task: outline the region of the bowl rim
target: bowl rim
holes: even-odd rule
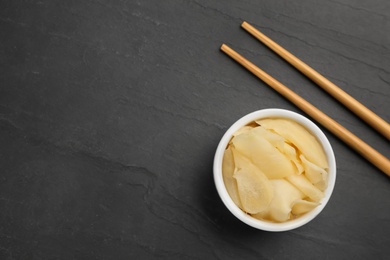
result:
[[[276,232],[292,230],[306,224],[312,220],[324,209],[330,198],[333,192],[336,180],[336,162],[333,150],[329,141],[321,129],[313,122],[304,116],[295,112],[289,110],[276,108],[269,108],[255,111],[243,116],[230,126],[221,139],[217,147],[214,158],[213,169],[214,181],[219,195],[224,204],[233,215],[243,222],[255,228],[266,231]],[[243,212],[233,201],[228,193],[224,184],[222,173],[222,161],[224,152],[234,132],[243,126],[255,120],[261,119],[264,118],[285,118],[293,120],[302,125],[317,137],[323,147],[329,163],[328,176],[328,186],[324,193],[324,197],[321,201],[320,205],[311,211],[295,219],[280,223],[275,223],[256,219]]]

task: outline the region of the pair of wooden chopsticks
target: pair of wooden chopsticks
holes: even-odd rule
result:
[[[311,104],[265,72],[226,45],[222,43],[221,50],[286,98],[326,128],[390,177],[390,161],[384,156],[370,146],[355,135],[332,119],[324,113]],[[266,36],[248,23],[244,21],[241,26],[247,31],[270,48],[316,83],[321,87],[332,95],[388,139],[390,139],[390,125],[385,121],[324,77]]]

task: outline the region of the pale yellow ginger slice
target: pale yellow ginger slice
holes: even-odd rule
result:
[[[265,128],[259,126],[252,129],[253,133],[261,136],[264,138],[280,151],[282,151],[283,153],[285,143],[285,139],[281,136],[265,129]]]
[[[242,208],[246,212],[251,214],[255,214],[265,210],[268,206],[271,200],[272,196],[272,186],[268,186],[267,181],[270,181],[263,175],[265,178],[260,177],[259,170],[253,165],[246,168],[239,169],[235,172],[234,177],[237,181],[238,190]]]
[[[328,172],[324,169],[311,162],[306,159],[304,155],[301,155],[300,158],[303,164],[303,166],[305,170],[305,174],[307,178],[313,185],[317,187],[321,190],[323,191],[326,189],[327,185]]]
[[[297,170],[297,174],[302,174],[303,170],[304,172],[304,167],[303,167],[301,162],[298,160],[298,156],[296,151],[294,147],[287,143],[285,143],[283,152],[287,157],[288,158],[293,162]]]
[[[317,206],[321,204],[317,202],[313,202],[305,200],[298,200],[294,202],[293,201],[292,210],[292,214],[297,215],[301,215],[310,211],[317,207]]]
[[[250,130],[254,128],[255,127],[247,125],[245,126],[244,126],[240,128],[235,132],[233,133],[233,137],[249,131]]]
[[[322,181],[321,181],[313,185],[316,187],[320,190],[324,192],[328,186],[327,183],[328,182],[324,180]]]
[[[298,189],[286,180],[283,179],[271,180],[274,192],[274,195],[268,210],[270,219],[279,222],[283,222],[289,220],[291,216],[290,214],[292,209],[292,204],[296,201],[301,199],[306,196]]]
[[[328,164],[326,156],[324,150],[319,142],[306,128],[301,125],[297,123],[287,119],[278,118],[276,119],[265,119],[257,120],[256,122],[266,129],[275,131],[277,133],[282,136],[288,141],[296,146],[305,157],[310,161],[314,163],[322,168],[328,168]]]
[[[255,165],[270,179],[284,178],[285,177],[294,174],[295,170],[293,165],[290,160],[262,136],[258,135],[252,130],[241,134],[233,138],[231,142],[235,149],[249,159]]]
[[[252,131],[256,134],[258,134],[265,138],[268,141],[281,152],[289,159],[292,161],[297,169],[297,174],[301,174],[304,170],[302,165],[298,158],[297,153],[294,147],[284,141],[286,140],[281,136],[271,131],[267,130],[263,127],[259,126],[260,127],[253,128]]]
[[[232,149],[233,155],[235,162],[235,171],[233,177],[237,182],[238,192],[242,210],[246,212],[251,214],[255,214],[263,211],[268,208],[273,196],[273,190],[272,186],[270,182],[263,172],[246,158],[234,149]]]
[[[222,165],[222,170],[224,183],[227,191],[229,195],[233,201],[237,206],[241,208],[242,207],[239,199],[237,183],[236,179],[233,178],[235,167],[234,161],[233,154],[230,147],[229,148],[225,150]]]
[[[286,178],[287,180],[301,191],[313,201],[315,202],[319,202],[323,197],[324,196],[323,192],[313,185],[303,174],[299,175],[293,175],[289,176]]]
[[[255,214],[252,214],[251,216],[257,219],[262,220],[270,220],[270,217],[268,209],[267,209],[263,211]]]

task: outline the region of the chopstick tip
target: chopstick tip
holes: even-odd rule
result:
[[[222,51],[226,50],[227,46],[227,45],[223,43],[220,48],[221,52]]]
[[[250,29],[254,27],[252,25],[245,21],[241,24],[241,27],[247,31],[252,30]]]

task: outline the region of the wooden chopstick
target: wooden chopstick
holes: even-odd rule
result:
[[[390,160],[389,160],[381,154],[345,128],[332,119],[324,113],[281,83],[262,70],[226,45],[222,44],[221,50],[256,76],[262,80],[271,87],[293,103],[302,110],[314,119],[321,124],[369,161],[390,177]]]
[[[304,74],[343,104],[358,116],[375,129],[389,140],[390,140],[390,125],[384,120],[351,96],[306,64],[289,52],[269,38],[248,23],[244,21],[241,25],[244,29],[283,58],[292,65]]]

